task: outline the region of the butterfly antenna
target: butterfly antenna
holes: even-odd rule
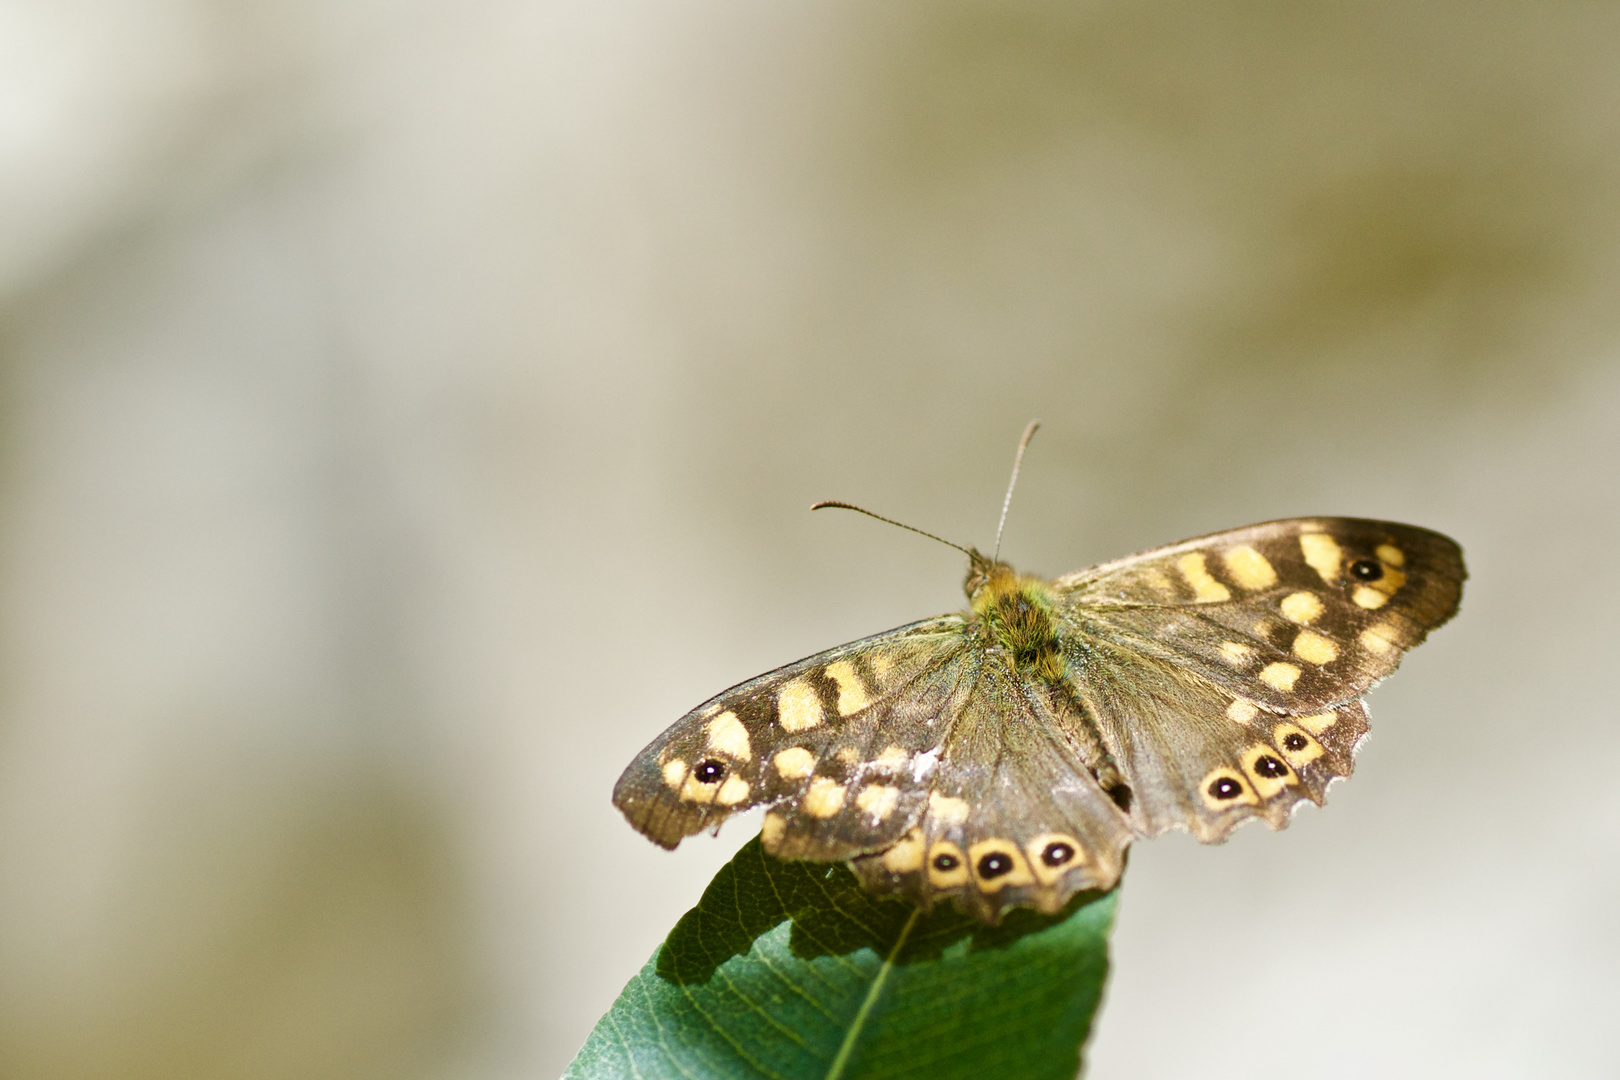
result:
[[[839,508],[859,512],[875,519],[921,535],[962,552],[974,559],[974,553],[968,549],[925,531],[885,517],[850,503],[833,500],[825,500],[814,503],[810,508],[812,511],[824,508]]]
[[[1029,444],[1040,425],[1040,421],[1036,419],[1029,422],[1018,445],[1011,477],[1005,496],[997,531],[995,549],[992,559],[992,563],[999,558],[999,550],[1002,538],[1002,534],[1024,454]]]

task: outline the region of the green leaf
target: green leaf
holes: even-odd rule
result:
[[[855,1080],[989,1076],[1065,1080],[1075,1076],[1108,971],[1107,945],[1117,892],[1081,894],[1055,917],[1018,909],[993,928],[943,905],[926,915],[905,902],[878,899],[865,892],[844,865],[780,861],[765,854],[757,838],[740,849],[600,1021],[568,1069],[564,1080],[696,1078]]]

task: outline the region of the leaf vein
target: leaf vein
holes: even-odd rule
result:
[[[824,1080],[839,1080],[854,1049],[855,1044],[860,1034],[902,947],[922,910],[916,907],[906,922],[869,988]]]

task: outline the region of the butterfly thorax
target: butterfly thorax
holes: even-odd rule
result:
[[[1026,672],[1044,681],[1055,682],[1062,679],[1067,669],[1061,649],[1049,583],[1037,577],[1020,574],[1006,563],[988,560],[974,551],[965,587],[970,603],[972,622],[1007,659],[1015,672]]]

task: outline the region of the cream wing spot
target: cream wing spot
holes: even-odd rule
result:
[[[890,744],[874,758],[872,764],[876,766],[887,768],[893,768],[904,764],[910,757],[901,746]]]
[[[720,714],[706,724],[709,750],[725,754],[742,761],[750,760],[752,756],[750,740],[746,730],[733,712],[728,710]]]
[[[1238,724],[1248,724],[1260,713],[1258,707],[1247,701],[1240,699],[1234,699],[1227,707],[1226,714],[1229,719]]]
[[[662,774],[665,784],[672,789],[680,789],[687,773],[687,763],[680,759],[672,759],[663,765]]]
[[[1215,579],[1208,571],[1204,554],[1200,552],[1192,552],[1179,557],[1176,565],[1183,577],[1194,591],[1196,603],[1224,602],[1230,599],[1230,591],[1226,586]]]
[[[1258,674],[1259,679],[1278,690],[1285,693],[1290,692],[1301,673],[1301,669],[1296,665],[1279,661],[1266,665]]]
[[[1300,624],[1308,624],[1320,617],[1324,610],[1324,606],[1321,600],[1311,593],[1301,591],[1289,594],[1280,604],[1281,613],[1290,621]]]
[[[900,792],[897,787],[885,785],[872,785],[864,788],[858,793],[855,800],[858,808],[879,822],[885,820],[893,811],[898,803]]]
[[[970,809],[966,800],[933,792],[929,798],[929,812],[934,819],[944,825],[956,825],[966,821]]]
[[[1143,571],[1143,579],[1155,593],[1168,599],[1173,599],[1176,595],[1176,587],[1169,577],[1156,567],[1149,567]]]
[[[853,664],[847,660],[838,660],[828,665],[824,670],[825,675],[834,681],[838,688],[837,708],[841,716],[847,716],[864,708],[871,703],[872,699],[863,685]]]
[[[1391,544],[1383,544],[1376,548],[1375,553],[1383,562],[1394,567],[1403,567],[1405,560],[1404,552],[1399,548]]]
[[[761,841],[767,851],[774,852],[786,831],[786,819],[779,812],[771,811],[766,814],[762,824]]]
[[[1338,656],[1338,646],[1329,639],[1313,631],[1303,630],[1295,638],[1292,648],[1293,653],[1308,662],[1319,666],[1333,662]]]
[[[1296,781],[1297,775],[1270,746],[1262,744],[1250,749],[1244,756],[1243,767],[1260,799],[1268,799]]]
[[[882,863],[891,873],[902,874],[915,872],[921,869],[923,864],[924,846],[920,830],[914,828],[882,855]]]
[[[1337,542],[1325,533],[1313,532],[1303,532],[1299,538],[1303,557],[1309,566],[1316,571],[1326,584],[1338,585],[1342,560],[1342,551]]]
[[[1386,638],[1375,633],[1369,628],[1361,633],[1359,640],[1364,648],[1373,653],[1382,656],[1391,652],[1394,644]]]
[[[775,755],[773,762],[778,774],[785,780],[800,780],[809,776],[813,770],[816,762],[815,754],[802,747],[793,747],[781,751]]]
[[[1406,576],[1402,570],[1391,567],[1385,567],[1383,573],[1377,580],[1370,583],[1371,587],[1391,596],[1405,586]]]
[[[1320,735],[1334,725],[1338,718],[1336,712],[1325,712],[1306,716],[1298,717],[1296,722],[1314,735]]]
[[[684,801],[705,804],[713,802],[718,790],[718,786],[712,783],[704,783],[699,781],[696,775],[689,775],[685,780],[679,793],[679,798]]]
[[[1265,589],[1275,585],[1278,579],[1275,570],[1269,561],[1252,546],[1241,545],[1224,551],[1223,560],[1231,577],[1240,587],[1251,590]]]
[[[816,777],[811,782],[805,794],[801,805],[804,811],[814,817],[825,819],[836,815],[843,807],[847,790],[845,786],[828,777]]]
[[[1383,606],[1390,599],[1387,594],[1376,589],[1363,585],[1355,588],[1352,593],[1352,601],[1358,606],[1368,610],[1374,610]]]
[[[716,793],[714,801],[719,804],[729,806],[735,805],[747,798],[750,790],[750,784],[739,776],[731,775],[724,782]]]
[[[852,746],[846,746],[839,749],[834,755],[837,760],[847,766],[853,766],[858,760],[860,755],[858,749]]]
[[[1284,722],[1277,725],[1272,734],[1279,752],[1296,770],[1315,760],[1325,752],[1321,744],[1294,724]]]
[[[1369,627],[1362,632],[1359,639],[1364,648],[1380,656],[1387,655],[1400,647],[1397,638],[1397,633],[1393,627],[1386,623],[1381,623]]]
[[[1245,666],[1253,657],[1256,651],[1251,647],[1243,643],[1232,641],[1226,641],[1220,646],[1219,653],[1223,660],[1236,667]]]
[[[778,722],[785,731],[795,733],[811,729],[821,724],[824,718],[823,710],[814,687],[802,677],[786,683],[777,693]]]

